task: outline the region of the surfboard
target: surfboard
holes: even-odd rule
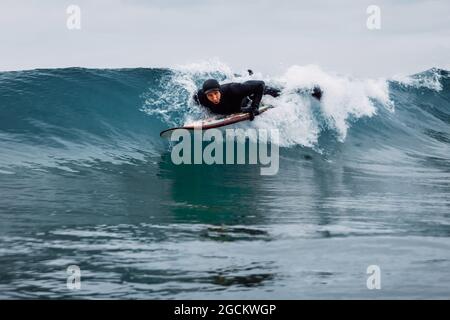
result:
[[[184,129],[193,130],[197,129],[205,130],[209,129],[222,127],[251,119],[248,113],[237,113],[232,115],[231,115],[220,118],[212,118],[201,121],[188,124],[178,127],[171,128],[164,130],[159,135],[164,138],[169,138],[174,130],[179,129]],[[269,110],[273,108],[273,106],[266,105],[268,106],[261,106],[259,109],[259,113],[256,117]]]

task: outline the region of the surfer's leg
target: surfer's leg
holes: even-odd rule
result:
[[[281,94],[281,90],[277,89],[272,87],[266,86],[264,90],[264,94],[267,95],[269,95],[273,97],[277,97]]]
[[[293,92],[295,92],[300,95],[311,94],[311,96],[315,98],[319,101],[321,100],[323,93],[322,89],[317,85],[315,86],[314,86],[312,90],[303,88],[304,89],[297,89]]]
[[[313,89],[312,96],[316,98],[316,99],[320,101],[323,93],[320,87],[319,86],[315,86]]]

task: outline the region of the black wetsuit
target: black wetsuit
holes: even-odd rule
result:
[[[195,102],[209,109],[212,113],[226,115],[242,112],[247,109],[258,109],[260,103],[263,95],[266,94],[276,97],[280,95],[280,90],[270,87],[266,87],[264,81],[251,80],[241,83],[231,83],[220,85],[221,98],[219,104],[215,104],[209,101],[201,88],[194,97]]]

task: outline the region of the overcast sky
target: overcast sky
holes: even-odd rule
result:
[[[450,1],[388,0],[313,0],[309,1],[257,0],[16,0],[0,0],[0,70],[13,70],[75,66],[86,67],[167,67],[218,58],[238,72],[247,67],[266,73],[278,73],[293,65],[317,64],[326,70],[358,76],[390,76],[396,74],[410,74],[433,67],[450,68]],[[369,5],[378,5],[381,10],[381,30],[369,30],[366,26],[368,15],[365,11]],[[66,10],[73,3],[81,8],[81,30],[69,30],[66,25],[68,17]]]

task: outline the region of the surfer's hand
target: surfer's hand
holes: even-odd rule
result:
[[[249,114],[249,120],[252,121],[254,120],[255,115],[257,115],[259,114],[259,110],[256,108],[251,106],[247,106],[249,107],[241,108],[241,111]]]

